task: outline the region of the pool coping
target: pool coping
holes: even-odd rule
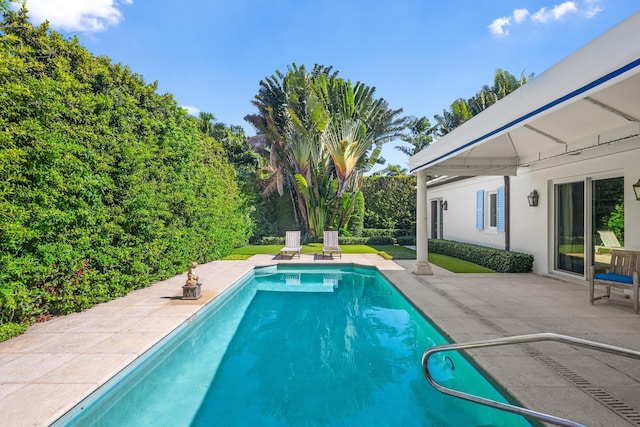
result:
[[[416,276],[410,272],[414,261],[390,261],[372,254],[343,254],[342,259],[329,259],[303,254],[299,260],[283,260],[270,255],[257,255],[245,261],[215,261],[197,267],[203,286],[203,299],[187,301],[179,299],[187,273],[179,275],[91,309],[34,325],[20,337],[0,343],[0,414],[14,426],[50,425],[130,363],[195,314],[214,298],[257,266],[285,263],[333,263],[375,266],[447,335],[457,342],[536,332],[555,332],[640,350],[639,317],[627,307],[615,304],[589,305],[587,286],[532,274],[454,274],[433,266],[434,276]],[[496,348],[475,351],[474,360],[511,394],[527,407],[589,424],[607,426],[629,421],[605,406],[593,404],[598,401],[537,356],[520,348]],[[604,383],[598,387],[636,413],[640,410],[640,362],[566,348],[540,344],[535,349],[591,384]]]

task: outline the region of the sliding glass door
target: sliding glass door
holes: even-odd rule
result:
[[[585,276],[585,266],[592,265],[603,265],[609,263],[611,249],[624,247],[624,177],[603,179],[594,179],[588,178],[584,181],[559,184],[555,184],[555,240],[554,244],[555,260],[555,270]]]

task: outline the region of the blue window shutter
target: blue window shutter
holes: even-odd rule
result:
[[[503,186],[498,188],[497,187],[496,208],[496,223],[498,232],[505,232],[505,187]]]
[[[476,194],[476,229],[480,230],[484,230],[484,190],[479,190]]]

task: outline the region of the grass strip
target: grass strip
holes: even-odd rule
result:
[[[340,245],[344,254],[378,254],[386,259],[405,260],[416,259],[416,254],[414,250],[402,246],[392,245]],[[495,271],[479,265],[452,257],[439,254],[429,253],[428,258],[429,262],[454,273],[494,273]],[[279,253],[283,245],[252,245],[235,249],[232,254],[224,258],[226,260],[243,260],[257,254],[266,254],[275,255]],[[302,246],[302,252],[306,254],[318,254],[322,252],[322,243],[312,243]]]

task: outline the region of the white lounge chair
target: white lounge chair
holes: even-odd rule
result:
[[[615,234],[612,230],[598,230],[597,232],[601,238],[602,244],[601,246],[596,246],[596,253],[600,253],[601,248],[614,249],[621,249],[622,247],[619,242]]]
[[[300,258],[301,250],[302,248],[300,242],[300,231],[286,231],[285,240],[285,247],[280,250],[280,256],[288,255],[292,258],[297,254],[298,258]]]
[[[323,238],[323,247],[322,251],[323,257],[327,254],[333,257],[333,253],[337,253],[341,256],[342,252],[338,242],[338,231],[324,231]]]

